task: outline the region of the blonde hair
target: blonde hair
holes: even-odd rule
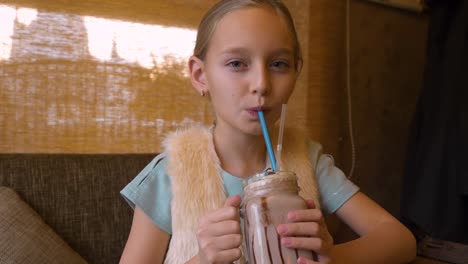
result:
[[[279,0],[221,0],[210,9],[205,15],[199,24],[195,47],[193,55],[204,61],[209,47],[209,43],[219,21],[228,13],[245,8],[252,7],[264,7],[271,8],[285,20],[287,26],[293,35],[296,70],[299,70],[303,59],[300,45],[294,23],[291,15],[287,7]]]

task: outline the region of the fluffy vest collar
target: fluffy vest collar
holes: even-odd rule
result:
[[[198,253],[198,245],[196,237],[196,232],[199,218],[208,212],[224,206],[226,195],[221,174],[222,169],[214,147],[211,129],[198,125],[189,128],[173,132],[167,136],[163,143],[168,159],[168,175],[170,175],[173,198],[171,204],[172,226],[172,235],[165,261],[165,263],[175,264],[184,263]],[[313,167],[309,159],[306,138],[302,132],[287,129],[284,136],[282,156],[283,169],[293,171],[297,174],[300,188],[300,195],[306,199],[313,199],[319,207],[319,199]],[[277,137],[272,133],[272,139]]]

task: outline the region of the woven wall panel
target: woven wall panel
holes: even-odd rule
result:
[[[178,41],[193,46],[194,29],[199,21],[191,17],[199,17],[214,1],[175,1],[173,5],[166,1],[138,1],[134,2],[82,1],[78,4],[61,1],[3,1],[2,10],[18,8],[18,13],[10,14],[11,39],[0,39],[2,50],[0,60],[0,152],[53,153],[122,153],[155,152],[161,151],[160,141],[164,133],[191,122],[211,123],[213,119],[209,103],[194,92],[186,75],[187,52],[176,54],[167,51],[174,43],[160,52],[147,49],[153,45],[138,44],[146,35],[154,36],[155,27],[172,28],[193,32],[185,34],[186,38]],[[325,122],[331,116],[337,117],[336,109],[328,105],[334,92],[329,88],[339,82],[342,67],[338,56],[329,56],[342,48],[342,43],[335,43],[332,36],[342,33],[342,6],[325,1],[286,0],[296,20],[305,59],[305,64],[294,94],[290,101],[287,122],[307,126],[311,138],[336,144],[338,125]],[[29,21],[25,21],[22,7],[32,8],[36,15]],[[124,28],[143,33],[141,38],[137,35],[126,35]],[[163,33],[157,39],[166,39],[175,34],[180,38],[180,33]],[[96,25],[104,25],[108,30],[96,31]],[[94,38],[109,34],[102,42]],[[318,10],[329,10],[326,17]],[[325,22],[331,30],[324,30]],[[168,11],[162,15],[164,7]],[[89,21],[99,21],[91,25]]]

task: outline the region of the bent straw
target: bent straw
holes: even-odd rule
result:
[[[263,111],[258,111],[258,115],[260,122],[262,131],[267,149],[268,154],[272,168],[273,171],[276,171],[277,169],[275,157],[271,142],[269,135],[268,130],[264,116]]]
[[[286,113],[286,109],[287,105],[283,103],[282,108],[280,120],[280,124],[278,137],[277,150],[277,162],[278,170],[282,170],[282,159],[281,161],[282,145],[283,137],[285,122]]]

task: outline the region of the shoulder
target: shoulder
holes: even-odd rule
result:
[[[167,172],[167,162],[166,153],[161,153],[152,160],[129,184],[122,189],[120,193],[123,197],[134,210],[137,207],[141,209],[157,226],[169,234],[172,232],[170,212],[170,203],[172,198],[171,187],[171,182]]]
[[[325,213],[334,213],[339,208],[359,190],[358,186],[357,186],[347,178],[344,172],[336,166],[333,156],[323,153],[323,149],[321,144],[313,141],[309,141],[308,144],[310,160],[314,168],[323,207]]]
[[[167,164],[167,153],[164,152],[159,154],[138,174],[136,178],[146,178],[150,176],[154,176],[164,174],[166,170]]]
[[[155,157],[152,161],[147,164],[146,166],[122,191],[122,193],[132,192],[133,193],[139,193],[145,190],[152,189],[147,186],[152,186],[167,182],[168,182],[167,169],[167,153],[161,153]]]
[[[317,167],[319,160],[323,153],[322,154],[323,149],[322,145],[320,143],[309,139],[309,140],[306,141],[307,150],[308,150],[309,159],[311,162],[314,168],[318,168]]]

